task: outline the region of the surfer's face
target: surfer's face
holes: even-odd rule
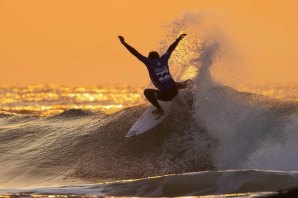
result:
[[[158,53],[159,52],[154,51],[150,51],[152,52],[149,52],[148,58],[151,59],[159,59],[160,57]]]

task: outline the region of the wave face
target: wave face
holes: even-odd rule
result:
[[[0,119],[1,124],[0,141],[0,159],[2,166],[0,173],[0,184],[5,186],[42,185],[57,183],[65,178],[77,180],[97,181],[105,179],[114,179],[135,178],[156,175],[212,169],[212,165],[205,149],[209,143],[208,136],[199,130],[199,126],[190,127],[194,121],[191,111],[193,99],[188,97],[192,94],[185,90],[175,102],[173,112],[168,119],[149,133],[134,139],[124,138],[129,129],[145,110],[146,106],[143,105],[125,109],[119,112],[110,115],[73,109],[52,117],[44,117],[17,115],[3,115]],[[181,96],[187,98],[182,100]]]
[[[133,124],[141,115],[147,106],[141,105],[131,107],[112,114],[96,113],[83,110],[72,109],[57,115],[48,117],[8,114],[0,114],[0,159],[1,163],[0,176],[0,186],[18,186],[58,184],[73,181],[81,181],[94,182],[104,180],[109,180],[144,177],[156,175],[202,171],[236,169],[252,169],[294,171],[298,170],[298,148],[295,144],[298,140],[298,118],[297,113],[298,107],[296,103],[278,101],[249,93],[240,92],[230,87],[225,86],[213,79],[210,72],[212,67],[225,62],[222,58],[229,58],[221,54],[225,51],[220,39],[216,39],[210,36],[200,36],[198,29],[203,32],[206,25],[202,23],[203,19],[199,15],[187,14],[174,23],[166,41],[161,41],[161,52],[179,32],[190,32],[184,43],[174,52],[172,62],[174,76],[180,80],[187,78],[186,73],[192,70],[195,74],[193,78],[195,85],[194,89],[180,91],[179,95],[173,102],[172,114],[163,122],[151,131],[133,139],[125,138],[126,133]],[[253,173],[247,175],[248,179]]]

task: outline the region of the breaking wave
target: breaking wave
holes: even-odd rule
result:
[[[163,122],[151,131],[133,139],[125,138],[127,131],[146,109],[146,104],[127,108],[113,114],[97,113],[81,110],[72,109],[51,117],[43,117],[0,113],[0,159],[2,168],[0,170],[0,186],[44,185],[64,183],[65,179],[76,181],[94,182],[108,180],[147,177],[149,176],[214,170],[249,169],[292,171],[298,170],[298,148],[295,144],[298,140],[298,127],[297,104],[274,100],[250,93],[243,93],[214,80],[211,75],[211,68],[216,64],[225,64],[222,59],[226,58],[221,40],[203,36],[196,29],[201,27],[201,16],[188,13],[174,23],[166,41],[162,41],[160,50],[163,51],[169,42],[180,32],[188,32],[189,35],[173,55],[172,62],[174,75],[178,79],[186,78],[184,74],[191,69],[196,73],[193,77],[196,86],[191,90],[182,90],[174,103],[171,115]]]

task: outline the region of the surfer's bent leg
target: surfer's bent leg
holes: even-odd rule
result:
[[[145,97],[147,98],[149,102],[157,108],[157,109],[162,110],[162,108],[159,103],[158,104],[157,98],[160,92],[158,90],[152,89],[145,89],[144,92]]]

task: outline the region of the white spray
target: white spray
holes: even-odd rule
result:
[[[235,169],[244,168],[286,170],[298,170],[298,147],[295,145],[298,140],[298,118],[291,113],[279,111],[273,106],[268,106],[260,104],[258,97],[241,93],[230,87],[223,86],[220,82],[215,82],[211,75],[211,68],[215,66],[225,67],[227,62],[231,63],[230,59],[234,58],[229,56],[225,49],[227,40],[223,42],[223,37],[219,36],[218,31],[214,31],[204,22],[205,16],[192,13],[186,13],[180,20],[176,20],[172,26],[173,30],[170,37],[181,32],[186,32],[190,35],[187,42],[179,48],[176,57],[172,62],[178,69],[174,70],[181,74],[190,66],[195,66],[199,72],[195,79],[196,83],[194,115],[198,123],[205,128],[208,134],[218,142],[210,154],[215,167],[219,169]],[[188,52],[188,56],[181,61],[182,52]],[[176,75],[178,78],[184,75]]]

